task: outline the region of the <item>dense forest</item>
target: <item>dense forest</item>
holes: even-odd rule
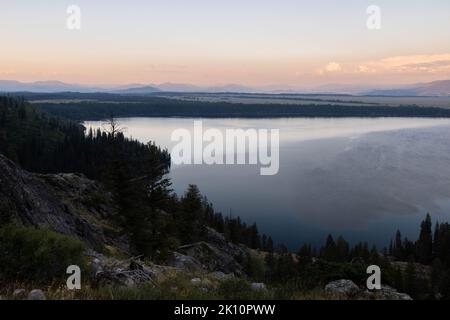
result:
[[[256,224],[247,224],[237,217],[226,217],[216,211],[195,185],[191,185],[184,195],[178,196],[171,190],[171,181],[166,177],[170,169],[170,157],[167,151],[159,148],[153,143],[144,144],[124,137],[119,123],[113,118],[105,122],[104,130],[86,132],[84,127],[69,120],[65,120],[36,109],[22,98],[0,97],[0,152],[29,171],[43,173],[78,172],[102,183],[114,196],[119,207],[115,222],[130,239],[133,252],[158,262],[165,262],[178,246],[205,239],[206,227],[213,228],[224,235],[230,242],[243,245],[265,254],[241,256],[241,261],[249,278],[283,287],[284,291],[303,289],[311,289],[330,280],[350,278],[360,284],[367,278],[366,269],[368,264],[377,264],[383,269],[383,282],[419,298],[434,299],[450,299],[450,224],[437,222],[433,229],[431,218],[428,214],[421,226],[417,241],[403,238],[399,230],[389,246],[381,250],[362,242],[352,246],[342,237],[334,238],[330,234],[321,249],[305,244],[295,253],[290,252],[283,245],[275,244],[270,236],[260,234]],[[92,113],[87,109],[89,104],[77,106],[50,105],[56,109],[61,107],[61,115],[72,107],[78,112]],[[431,270],[429,280],[424,280],[417,266],[427,266]],[[101,105],[103,112],[117,111],[114,106]],[[7,221],[7,212],[0,207],[0,221]],[[408,263],[403,271],[395,262]]]
[[[395,107],[366,103],[359,105],[355,101],[347,105],[342,101],[338,104],[336,98],[331,99],[318,99],[316,104],[313,98],[300,98],[296,96],[296,100],[305,99],[312,102],[299,105],[273,102],[264,104],[252,103],[209,102],[205,101],[187,100],[165,97],[162,93],[157,96],[135,96],[101,93],[66,93],[52,94],[22,93],[27,99],[35,101],[34,106],[53,115],[79,121],[90,120],[103,120],[113,114],[117,117],[208,117],[214,118],[227,117],[261,118],[274,117],[450,117],[450,109],[412,105],[404,105]],[[238,95],[243,99],[246,95]],[[268,101],[274,97],[267,97]]]

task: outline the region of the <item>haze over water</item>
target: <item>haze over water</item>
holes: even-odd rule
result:
[[[248,223],[257,222],[260,230],[273,236],[275,241],[284,243],[295,251],[302,242],[322,244],[327,234],[342,235],[352,242],[364,240],[384,247],[399,227],[406,236],[413,239],[417,237],[418,223],[429,211],[434,220],[444,221],[450,218],[450,119],[386,118],[320,118],[314,119],[291,118],[287,119],[203,119],[204,130],[214,128],[222,130],[230,128],[280,129],[280,170],[276,176],[261,176],[257,165],[193,165],[173,166],[170,173],[175,191],[181,196],[189,184],[197,184],[204,195],[225,215],[238,215]],[[175,143],[169,140],[174,129],[183,128],[193,131],[194,118],[130,118],[118,120],[127,128],[125,134],[143,142],[154,141],[159,145],[170,150]],[[102,122],[85,122],[86,127],[101,127]]]

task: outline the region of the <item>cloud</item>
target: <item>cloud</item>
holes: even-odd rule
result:
[[[376,72],[383,73],[444,73],[450,71],[450,54],[443,54],[441,55],[419,55],[401,56],[389,57],[378,60],[370,61],[361,64],[358,69],[361,73],[367,72],[367,70],[372,70]]]
[[[342,70],[342,66],[338,63],[334,62],[329,62],[325,67],[325,71],[330,72],[338,72]]]
[[[342,65],[336,62],[330,62],[325,66],[317,70],[316,71],[317,74],[322,75],[328,73],[337,73],[342,71],[343,69]]]
[[[394,74],[417,75],[429,74],[446,76],[450,75],[450,54],[442,54],[438,55],[421,55],[399,56],[388,57],[376,60],[372,60],[360,62],[343,62],[339,63],[335,62],[330,62],[323,67],[316,70],[316,74],[321,75],[337,74],[346,75],[352,75],[363,74],[367,75],[372,74],[377,74],[381,75],[386,74]]]
[[[365,65],[359,65],[358,68],[358,72],[361,73],[376,73],[376,69],[370,67]]]

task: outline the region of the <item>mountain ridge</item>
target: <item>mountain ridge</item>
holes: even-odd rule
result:
[[[414,96],[418,97],[425,96],[434,96],[443,97],[450,96],[450,80],[440,80],[427,83],[423,83],[412,85],[402,88],[397,89],[379,90],[374,90],[366,92],[365,95],[395,96]]]
[[[96,92],[105,93],[144,95],[165,92],[188,93],[271,93],[275,94],[280,93],[317,94],[347,94],[367,96],[391,96],[395,97],[404,96],[430,96],[443,97],[450,96],[450,80],[443,80],[407,85],[396,85],[389,88],[385,86],[378,86],[339,84],[325,84],[318,86],[310,86],[306,89],[296,89],[292,86],[270,86],[254,87],[232,83],[222,85],[202,86],[194,85],[186,83],[177,83],[167,82],[159,84],[142,84],[138,83],[115,86],[93,86],[67,83],[56,80],[29,82],[23,82],[12,80],[0,80],[0,92],[24,92],[47,93],[72,92],[87,93],[92,93]]]

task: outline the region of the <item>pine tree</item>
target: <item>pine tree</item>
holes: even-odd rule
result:
[[[273,252],[274,250],[274,243],[271,236],[269,236],[267,242],[267,251],[269,252]]]
[[[301,259],[309,259],[313,257],[312,249],[311,244],[304,244],[300,249],[298,254]]]
[[[349,245],[347,241],[341,236],[339,236],[336,242],[336,255],[337,261],[342,262],[344,262],[348,260],[349,256]]]
[[[417,257],[418,262],[425,264],[430,264],[432,260],[432,254],[433,256],[432,247],[433,240],[432,233],[432,228],[431,215],[427,214],[426,218],[421,224],[421,228],[419,238],[416,243]]]
[[[400,260],[402,260],[404,257],[404,252],[403,247],[402,236],[400,230],[397,230],[395,238],[395,241],[393,249],[393,256]]]
[[[199,239],[202,233],[202,228],[201,219],[203,218],[202,203],[202,197],[198,188],[196,185],[189,185],[188,189],[184,195],[181,200],[181,211],[179,214],[179,223],[180,237],[183,243],[188,243],[196,241]]]
[[[254,223],[250,228],[250,247],[253,249],[257,249],[261,248],[261,241],[256,223]]]
[[[321,255],[325,260],[332,261],[336,261],[337,257],[337,249],[336,244],[331,234],[327,236],[325,246],[321,251],[322,251]]]

